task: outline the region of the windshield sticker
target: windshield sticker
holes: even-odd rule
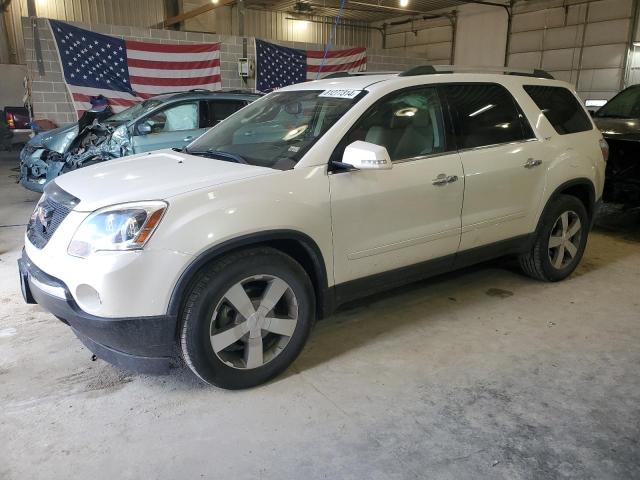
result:
[[[319,97],[342,98],[348,99],[352,99],[356,97],[363,90],[341,89],[329,89],[331,90],[326,90],[317,96]]]
[[[300,150],[300,147],[296,146],[290,146],[288,150],[288,151],[296,153]]]

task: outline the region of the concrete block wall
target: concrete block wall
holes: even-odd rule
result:
[[[513,17],[508,62],[511,67],[540,68],[547,70],[557,78],[574,84],[582,99],[609,99],[623,87],[627,51],[632,32],[633,0],[600,0],[588,3],[568,4],[560,0],[550,0],[542,2],[523,2],[516,4]]]
[[[47,118],[61,125],[77,121],[72,101],[66,89],[52,34],[46,19],[38,19],[38,29],[45,68],[44,76],[39,74],[37,66],[32,32],[27,18],[23,18],[27,66],[32,87],[32,99],[34,115],[37,119]],[[152,29],[122,26],[81,24],[77,22],[68,22],[79,27],[110,35],[132,40],[186,44],[208,42],[221,42],[221,75],[223,88],[255,88],[255,79],[241,80],[237,73],[237,60],[243,56],[243,38],[237,36]],[[419,56],[411,57],[399,56],[385,50],[367,49],[367,66],[369,71],[401,71],[426,62],[426,58]],[[295,48],[321,50],[325,46],[318,44],[295,42],[273,42],[281,45]],[[255,61],[255,45],[253,37],[247,37],[247,56]]]

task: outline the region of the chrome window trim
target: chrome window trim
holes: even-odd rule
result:
[[[541,140],[536,137],[532,138],[495,144],[486,145],[455,150],[450,150],[443,152],[423,155],[397,160],[392,160],[392,164],[412,162],[413,161],[425,160],[431,158],[458,153],[463,153],[471,151],[482,150],[503,146],[522,144]]]
[[[457,150],[459,154],[460,153],[481,150],[503,146],[511,145],[515,145],[519,144],[532,142],[541,140],[536,137],[532,138],[526,139],[509,142],[505,142],[501,143],[485,145],[474,147],[470,147]]]
[[[455,150],[450,150],[443,152],[421,155],[414,157],[410,157],[396,160],[392,160],[392,164],[398,164],[429,159],[431,158],[458,153],[458,151],[454,149]]]

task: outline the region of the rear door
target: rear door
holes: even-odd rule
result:
[[[449,120],[442,107],[436,87],[421,86],[393,93],[378,101],[356,124],[341,142],[333,157],[339,160],[346,145],[358,140],[385,146],[393,162],[393,169],[387,170],[334,171],[330,176],[331,209],[334,245],[334,275],[337,284],[399,269],[437,258],[442,259],[441,269],[448,267],[459,245],[460,233],[460,215],[464,187],[462,167],[459,156],[447,135]],[[410,274],[407,270],[399,270],[398,274],[404,277]]]
[[[200,112],[201,106],[199,101],[194,100],[186,102],[175,103],[155,111],[136,123],[132,137],[132,142],[134,153],[138,153],[167,148],[182,148],[207,130],[200,126],[201,122]],[[151,132],[146,134],[140,133],[139,126],[144,123],[151,125]]]
[[[532,231],[544,188],[549,155],[545,153],[546,147],[535,136],[525,116],[508,90],[501,85],[486,83],[462,83],[442,86],[454,119],[457,143],[464,170],[465,187],[460,250],[466,250],[526,234]]]

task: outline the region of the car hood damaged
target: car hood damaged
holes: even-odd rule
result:
[[[91,125],[86,127],[82,131],[69,146],[64,156],[65,166],[65,170],[72,170],[95,163],[131,154],[131,146],[129,134],[125,125],[121,125],[95,122]]]
[[[52,179],[63,173],[96,163],[130,154],[131,150],[130,136],[126,125],[118,124],[102,123],[96,120],[83,128],[76,124],[49,131],[35,136],[25,147],[21,153],[21,160],[20,183],[27,188],[41,193],[45,184]]]

